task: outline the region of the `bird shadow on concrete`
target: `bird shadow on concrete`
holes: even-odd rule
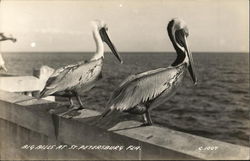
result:
[[[115,111],[109,115],[103,118],[102,118],[100,114],[99,114],[95,116],[83,118],[77,117],[79,118],[73,117],[73,119],[87,124],[91,126],[94,126],[111,131],[118,131],[125,130],[142,127],[141,124],[142,126],[141,120],[142,122],[142,117],[140,120],[140,116],[123,113]],[[137,123],[129,124],[123,124],[123,122],[128,122],[128,121],[132,122],[136,122]],[[81,114],[84,115],[84,112]]]
[[[59,106],[57,105],[56,107],[52,108],[47,108],[48,112],[53,115],[52,116],[52,117],[55,127],[59,126],[59,123],[60,117],[71,120],[76,120],[90,126],[94,126],[103,129],[114,132],[119,131],[133,129],[143,127],[142,124],[143,119],[142,116],[138,115],[134,115],[126,113],[115,111],[103,118],[100,112],[91,110],[90,109],[74,110],[68,113],[64,116],[59,116],[63,113],[71,109],[69,109],[67,104],[62,104]],[[57,133],[56,127],[55,129],[56,137],[58,132]]]

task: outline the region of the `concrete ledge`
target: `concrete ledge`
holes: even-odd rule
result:
[[[107,151],[87,151],[94,157],[89,159],[94,159],[98,158],[107,159],[172,159],[193,159],[226,160],[237,159],[245,160],[249,159],[249,148],[242,146],[227,143],[198,136],[176,131],[170,129],[153,126],[149,127],[140,127],[141,123],[134,121],[129,121],[115,122],[115,117],[103,119],[101,124],[95,123],[99,114],[98,112],[90,110],[82,110],[80,114],[72,119],[66,119],[53,114],[53,116],[47,112],[52,109],[62,112],[66,110],[65,106],[47,101],[43,100],[39,100],[38,103],[34,100],[30,103],[23,106],[11,103],[19,99],[20,95],[12,93],[0,91],[0,104],[0,119],[13,123],[16,126],[36,132],[40,135],[48,137],[53,142],[58,142],[70,145],[122,145],[126,147],[132,145],[137,147],[140,146],[142,150],[136,151],[129,151],[123,150],[119,152]],[[74,151],[75,155],[71,159],[83,159],[80,157],[86,153],[82,151]],[[217,150],[204,150],[204,148],[209,146],[218,147]],[[49,157],[55,155],[51,152],[49,152],[43,157]],[[41,137],[33,136],[39,140]],[[29,96],[21,96],[25,98]]]
[[[101,160],[99,159],[102,159],[92,155],[86,151],[84,153],[80,153],[76,151],[64,149],[62,150],[25,150],[21,148],[22,146],[27,145],[65,145],[65,144],[58,141],[45,135],[32,131],[31,130],[5,120],[1,119],[0,120],[0,140],[1,138],[0,147],[0,160],[63,160],[70,160],[73,158],[77,158],[86,159],[91,158]]]
[[[54,69],[51,68],[47,66],[43,66],[39,69],[34,69],[33,72],[33,76],[21,76],[5,75],[1,75],[0,78],[0,90],[8,91],[9,92],[23,93],[26,95],[35,96],[39,93],[38,92],[42,90],[47,80],[54,70]],[[48,97],[44,98],[48,100],[54,101],[54,96],[50,96]]]
[[[0,80],[0,87],[3,91],[4,90],[11,92],[15,92],[32,91],[36,91],[42,88],[41,85],[43,84],[39,83],[36,83],[40,80],[38,78],[31,76],[19,76],[15,77],[1,77]]]

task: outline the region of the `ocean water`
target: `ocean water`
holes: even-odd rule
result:
[[[194,87],[192,83],[189,75],[187,75],[183,84],[177,91],[177,93],[168,101],[151,112],[153,121],[157,126],[161,126],[185,132],[210,138],[224,141],[235,144],[249,146],[250,125],[249,118],[249,54],[243,53],[193,53],[193,56],[196,68],[198,80],[198,85]],[[94,109],[99,111],[103,111],[106,103],[113,90],[118,86],[121,81],[131,74],[134,74],[161,67],[168,67],[174,60],[176,55],[172,53],[120,53],[124,61],[124,65],[120,65],[116,59],[109,53],[105,53],[105,57],[103,71],[103,79],[94,89],[86,93],[83,97],[84,104],[89,108]],[[3,53],[9,73],[19,75],[32,75],[33,68],[38,68],[43,65],[47,65],[51,67],[56,68],[83,60],[87,60],[91,57],[92,53]],[[59,98],[57,100],[62,102],[67,100]]]

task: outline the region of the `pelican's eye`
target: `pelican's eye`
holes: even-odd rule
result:
[[[105,27],[106,31],[108,31],[108,27]]]

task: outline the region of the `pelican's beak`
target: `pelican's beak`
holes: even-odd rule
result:
[[[120,55],[118,53],[115,47],[111,41],[106,31],[106,28],[104,27],[100,29],[99,32],[103,41],[106,42],[106,43],[110,48],[112,52],[120,62],[122,64],[123,62]]]
[[[1,65],[0,68],[0,70],[5,70],[3,71],[7,72],[7,67],[6,69],[5,65]]]
[[[187,41],[186,36],[184,36],[184,47],[186,51],[189,61],[188,68],[189,72],[194,83],[195,86],[197,83],[197,78],[195,74],[193,59],[192,54],[189,49]]]

